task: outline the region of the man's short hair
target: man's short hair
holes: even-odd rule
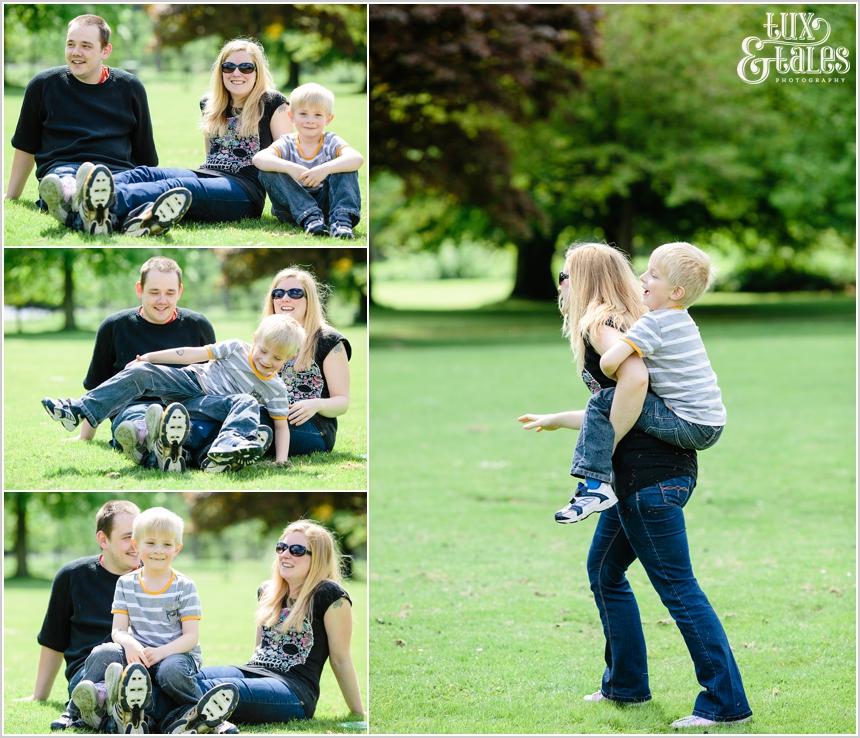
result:
[[[96,26],[99,30],[101,46],[103,49],[110,41],[111,33],[111,29],[107,22],[99,16],[91,14],[86,14],[75,17],[69,22],[67,28],[70,30],[73,24],[92,25]]]
[[[165,273],[173,272],[177,273],[180,287],[182,284],[182,271],[177,262],[172,259],[161,256],[156,256],[147,260],[141,267],[139,281],[142,288],[145,284],[146,278],[150,271],[157,271]]]
[[[172,534],[177,544],[181,545],[183,540],[184,522],[180,516],[163,507],[152,507],[142,512],[135,519],[133,527],[133,538],[139,542],[143,537],[157,533],[167,533]]]
[[[115,517],[121,514],[139,515],[140,511],[139,507],[135,504],[129,501],[123,500],[112,500],[103,504],[96,514],[96,528],[97,532],[103,532],[109,539],[112,532]]]

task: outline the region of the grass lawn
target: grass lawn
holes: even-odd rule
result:
[[[552,305],[537,307],[513,302],[473,312],[394,312],[380,308],[372,314],[373,549],[370,567],[374,614],[371,626],[372,730],[383,733],[664,733],[673,719],[689,714],[699,687],[680,634],[638,564],[630,568],[649,648],[649,671],[653,700],[636,710],[583,702],[582,696],[600,688],[604,639],[584,566],[596,517],[575,526],[559,526],[551,520],[574,486],[567,472],[576,435],[566,432],[526,434],[515,420],[523,412],[545,412],[584,406],[587,396],[560,330],[560,316]],[[699,485],[685,511],[695,573],[724,623],[739,663],[755,718],[749,725],[709,732],[856,734],[855,325],[852,299],[734,299],[694,309],[730,414],[727,429],[717,446],[701,454]]]
[[[49,734],[48,725],[62,710],[67,699],[66,682],[61,671],[55,682],[49,700],[43,703],[24,702],[20,699],[32,694],[39,654],[36,638],[48,601],[53,571],[44,571],[46,579],[8,580],[4,581],[4,672],[3,687],[4,717],[3,734]],[[233,562],[226,566],[217,562],[185,559],[180,555],[176,568],[194,579],[200,593],[204,613],[200,641],[205,665],[245,664],[253,651],[255,633],[254,618],[256,587],[270,575],[270,562],[265,560]],[[351,731],[341,724],[351,720],[330,666],[326,666],[322,675],[320,696],[314,720],[241,726],[242,733],[342,733]],[[352,643],[352,653],[364,702],[367,696],[367,588],[363,568],[354,579],[344,583],[353,603],[354,625]]]
[[[93,351],[94,332],[10,335],[5,336],[4,373],[4,488],[12,490],[216,490],[220,489],[305,490],[365,490],[367,486],[367,373],[366,328],[362,326],[343,329],[353,348],[350,370],[350,410],[338,419],[337,441],[333,452],[294,457],[292,469],[277,468],[270,462],[262,462],[237,472],[210,475],[195,469],[185,474],[166,474],[136,466],[125,456],[108,447],[108,427],[100,428],[93,443],[82,443],[49,418],[40,404],[41,397],[79,397],[83,392],[82,383]],[[218,337],[249,337],[253,332],[258,318],[257,314],[225,320],[212,320]]]
[[[161,81],[148,78],[144,69],[142,80],[146,85],[160,165],[166,167],[195,168],[201,165],[205,155],[199,123],[198,99],[206,91],[207,79],[199,76],[186,83]],[[344,245],[343,241],[328,237],[307,237],[300,228],[279,222],[270,212],[268,199],[263,217],[219,224],[183,222],[158,240],[165,246],[201,245],[206,246],[269,246]],[[49,216],[39,212],[34,204],[38,197],[37,179],[31,174],[21,199],[5,203],[4,220],[4,241],[7,246],[141,245],[141,239],[121,236],[92,236],[68,230]],[[356,93],[355,86],[321,78],[321,82],[330,87],[336,95],[336,118],[331,128],[361,153],[367,156],[367,95]],[[4,192],[10,174],[13,150],[11,143],[23,97],[23,89],[13,89],[4,91],[5,115],[4,146]],[[356,238],[350,245],[367,246],[367,228],[368,168],[366,164],[359,172],[362,201],[362,218],[356,230]]]

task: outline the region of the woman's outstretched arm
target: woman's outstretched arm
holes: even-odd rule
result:
[[[323,620],[329,643],[329,660],[347,706],[353,714],[364,717],[364,711],[356,672],[352,659],[350,648],[352,629],[352,610],[349,601],[345,598],[340,598],[329,606],[325,613]]]

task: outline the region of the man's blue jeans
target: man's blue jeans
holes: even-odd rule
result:
[[[744,690],[739,670],[721,622],[694,576],[690,559],[683,510],[693,491],[695,480],[689,477],[678,477],[638,491],[600,514],[587,559],[588,576],[600,616],[605,638],[605,669],[600,690],[605,697],[620,702],[641,702],[650,699],[646,647],[637,602],[626,576],[627,570],[636,559],[640,561],[653,586],[678,626],[694,664],[697,679],[703,688],[696,700],[692,714],[716,721],[739,720],[752,714]]]
[[[192,202],[186,218],[199,221],[228,221],[260,216],[260,206],[252,201],[243,187],[233,178],[215,175],[209,176],[186,169],[139,166],[115,175],[116,201],[111,211],[121,225],[132,210],[141,205],[152,202],[161,194],[176,187],[185,187],[191,192]]]
[[[582,424],[575,449],[570,473],[572,476],[593,478],[609,483],[612,478],[612,460],[614,440],[614,431],[609,419],[615,388],[609,387],[592,394],[587,404]],[[695,424],[680,418],[655,394],[647,392],[642,411],[634,427],[670,444],[687,449],[703,450],[715,444],[721,435],[723,427]]]
[[[166,401],[190,402],[205,395],[194,373],[188,369],[141,362],[123,370],[83,396],[80,400],[72,402],[93,427],[137,397],[144,396],[157,396]],[[236,394],[225,397],[231,409],[225,417],[216,441],[238,436],[255,440],[259,423],[259,406],[257,400],[249,394]]]
[[[272,204],[272,212],[280,221],[302,225],[308,217],[314,215],[322,217],[328,223],[342,222],[354,227],[359,221],[361,208],[359,183],[357,171],[331,174],[324,179],[320,188],[315,191],[310,190],[297,182],[287,173],[260,171],[259,177],[267,192]]]
[[[239,690],[238,706],[231,719],[237,723],[250,723],[285,722],[290,720],[306,718],[303,704],[295,693],[281,680],[273,677],[258,677],[246,676],[239,668],[232,666],[216,666],[203,668],[197,675],[198,686],[204,693],[216,685],[224,683],[234,684]]]

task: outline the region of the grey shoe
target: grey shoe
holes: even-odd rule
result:
[[[335,222],[331,227],[331,236],[336,238],[350,240],[355,238],[351,224],[344,222]]]
[[[39,195],[46,207],[49,215],[65,226],[70,212],[70,204],[64,200],[61,178],[55,174],[48,174],[43,178],[39,184]]]
[[[152,204],[148,203],[133,210],[128,216],[123,227],[123,234],[132,236],[161,235],[167,232],[170,228],[181,220],[191,206],[192,198],[191,191],[183,187],[177,187],[162,193]]]
[[[81,680],[76,686],[71,695],[71,699],[79,710],[81,718],[86,725],[98,731],[106,714],[105,705],[106,692],[104,683],[96,684],[89,680]]]
[[[182,473],[186,471],[187,467],[182,445],[187,440],[190,430],[190,417],[186,408],[182,404],[177,402],[167,406],[161,417],[154,447],[159,469],[165,472],[175,472]]]
[[[78,205],[78,211],[82,219],[85,232],[91,234],[112,234],[112,226],[110,208],[115,200],[115,186],[113,176],[109,168],[102,164],[94,165],[86,163],[79,168],[76,178],[77,187],[76,198]]]
[[[196,704],[168,726],[165,731],[168,734],[193,733],[201,734],[206,733],[213,733],[215,729],[230,717],[238,704],[238,689],[234,684],[225,683],[217,685],[204,694]]]

